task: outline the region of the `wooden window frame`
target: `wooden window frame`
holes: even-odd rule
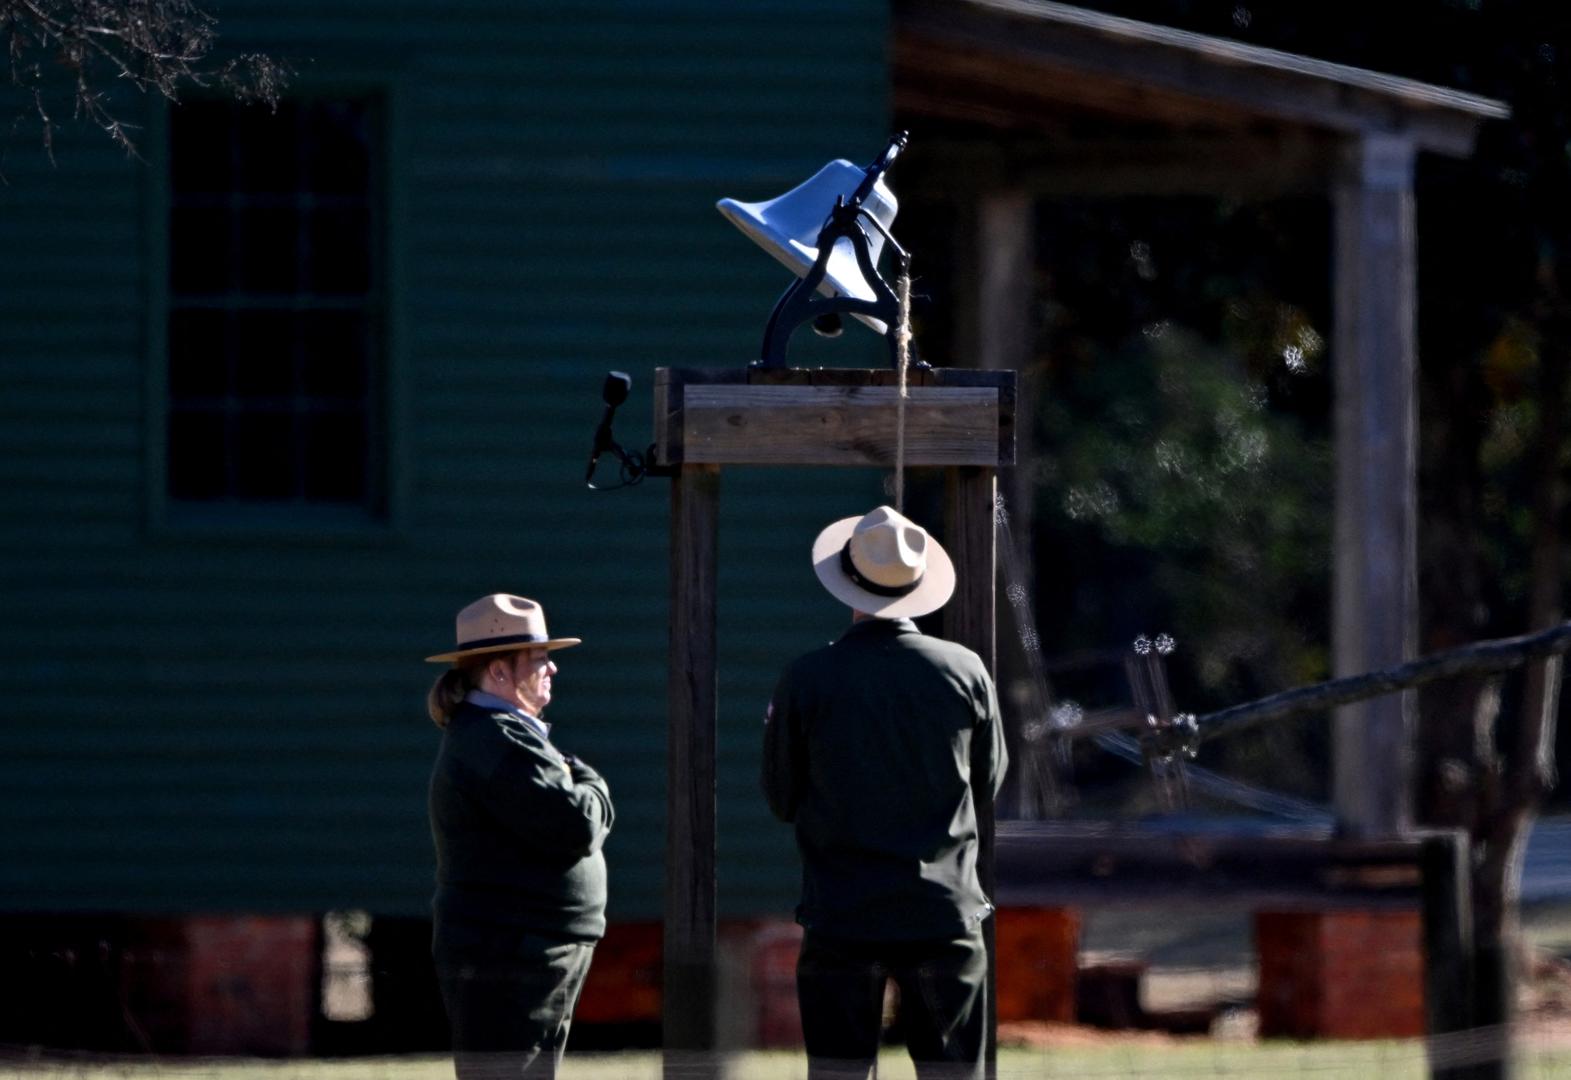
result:
[[[380,349],[372,358],[379,366],[371,381],[367,421],[373,447],[366,484],[378,494],[376,507],[329,503],[226,501],[207,503],[173,498],[169,492],[169,318],[172,311],[170,229],[172,198],[170,124],[170,104],[161,100],[151,102],[142,151],[144,156],[145,362],[144,492],[146,532],[151,536],[175,539],[245,539],[371,542],[387,540],[406,533],[409,471],[406,465],[407,370],[402,247],[406,233],[402,176],[404,108],[398,80],[385,72],[296,80],[286,96],[305,99],[336,97],[372,100],[376,107],[381,146],[370,165],[370,183],[374,212],[372,305],[379,318]]]

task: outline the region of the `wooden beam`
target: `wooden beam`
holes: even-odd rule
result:
[[[1367,136],[1348,142],[1335,190],[1333,369],[1336,481],[1333,562],[1333,672],[1337,677],[1361,674],[1413,659],[1417,642],[1416,315],[1415,298],[1416,252],[1412,176],[1415,146],[1399,136]],[[1340,826],[1352,835],[1396,835],[1411,825],[1410,741],[1416,696],[1409,691],[1342,707],[1334,719],[1334,803]]]
[[[1321,713],[1339,706],[1432,683],[1439,680],[1500,674],[1552,657],[1554,662],[1571,651],[1571,621],[1536,633],[1470,643],[1389,668],[1295,688],[1198,717],[1201,738],[1208,740],[1228,736],[1248,727],[1312,713]]]
[[[898,82],[959,77],[994,91],[1044,92],[1061,104],[1168,122],[1186,122],[1211,112],[1283,121],[1350,134],[1403,130],[1423,149],[1458,155],[1469,154],[1480,122],[1510,115],[1505,103],[1385,74],[1035,0],[903,0],[896,16],[894,59]]]
[[[1116,198],[1130,196],[1202,196],[1271,197],[1329,192],[1341,141],[1300,129],[1260,130],[1175,129],[1161,134],[1108,135],[1104,127],[1097,130],[1005,137],[989,130],[984,137],[951,137],[929,134],[923,140],[923,158],[902,165],[901,194],[948,201],[960,193],[1006,184],[1009,190],[1039,198]],[[918,128],[920,111],[913,109],[903,124]]]
[[[664,1068],[666,1078],[719,1075],[715,1060],[716,846],[716,785],[715,766],[717,701],[716,587],[720,472],[715,465],[690,465],[679,468],[671,478],[666,863],[663,976]]]
[[[892,387],[689,387],[685,393],[682,432],[684,461],[747,464],[860,465],[894,466],[897,455],[896,407],[899,390]],[[914,387],[908,389],[904,451],[907,465],[960,464],[995,464],[998,455],[997,390],[990,388],[945,389]]]
[[[1111,122],[1138,117],[1145,121],[1183,126],[1203,122],[1224,127],[1244,127],[1253,114],[1228,102],[1209,102],[1190,96],[1175,94],[1136,78],[1106,78],[1065,66],[1057,55],[978,42],[970,48],[947,37],[918,32],[901,32],[896,35],[893,55],[896,106],[929,115],[986,122],[994,126],[1026,127],[1035,113],[1039,123],[1056,124],[1077,115],[1083,120],[1092,115]]]
[[[658,368],[655,389],[655,456],[657,463],[857,466],[892,467],[897,455],[896,388],[892,371],[788,369],[760,374],[759,382],[743,381],[748,373],[740,370],[703,371]],[[1014,460],[1014,372],[928,370],[913,374],[905,409],[905,463],[911,467],[958,464],[991,466]]]

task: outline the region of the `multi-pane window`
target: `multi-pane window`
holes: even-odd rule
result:
[[[383,503],[381,408],[382,338],[380,111],[372,99],[319,98],[280,102],[276,108],[215,101],[192,101],[171,109],[167,444],[167,494],[180,502],[349,505],[378,515]]]

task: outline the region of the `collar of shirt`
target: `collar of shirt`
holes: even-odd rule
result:
[[[544,738],[549,739],[551,726],[539,718],[527,713],[516,705],[482,690],[474,689],[466,693],[465,701],[492,712],[502,712],[524,722]]]
[[[851,637],[878,634],[921,633],[914,622],[908,618],[867,618],[854,622],[842,635],[842,639]]]

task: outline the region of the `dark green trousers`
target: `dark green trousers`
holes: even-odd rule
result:
[[[978,927],[960,938],[917,942],[855,942],[806,931],[797,967],[797,986],[810,1078],[866,1077],[877,1060],[886,980],[894,979],[900,991],[900,1025],[918,1076],[923,1079],[982,1078],[986,1012],[987,956],[981,931]]]
[[[592,959],[594,945],[590,942],[569,941],[518,931],[504,933],[451,930],[436,940],[434,954],[439,983],[450,1022],[457,1080],[511,1080],[554,1077],[565,1050],[573,1012]]]

